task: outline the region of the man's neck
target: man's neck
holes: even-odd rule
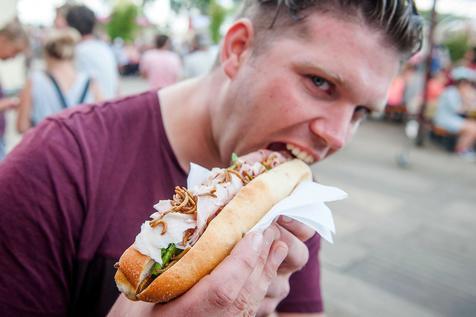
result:
[[[218,149],[212,133],[211,109],[215,108],[215,104],[220,102],[220,83],[219,74],[188,80],[166,88],[159,91],[159,96],[163,120],[165,129],[168,139],[181,167],[188,172],[191,161],[209,168],[223,165],[223,159],[220,157]]]

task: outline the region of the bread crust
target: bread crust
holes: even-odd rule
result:
[[[257,177],[241,189],[236,195],[210,223],[196,243],[180,260],[160,275],[145,289],[133,298],[149,302],[166,302],[182,294],[188,290],[203,277],[208,274],[227,256],[238,241],[278,202],[289,195],[301,181],[312,179],[310,167],[300,160],[293,160],[282,164]],[[147,256],[141,254],[131,246],[125,252],[119,261],[120,269],[130,284],[136,291],[140,281],[140,277],[144,271],[144,264],[147,265]],[[130,290],[122,279],[115,278],[119,288]]]

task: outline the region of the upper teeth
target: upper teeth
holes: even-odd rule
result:
[[[313,156],[311,155],[291,144],[287,144],[287,148],[295,157],[304,161],[305,163],[310,164],[314,163],[315,160]]]

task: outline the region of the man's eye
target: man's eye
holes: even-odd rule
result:
[[[355,122],[360,121],[364,119],[371,113],[370,109],[367,108],[363,106],[359,106],[355,109],[352,120]]]
[[[331,83],[323,78],[318,76],[310,76],[310,78],[313,84],[317,87],[324,91],[329,92],[332,87]]]

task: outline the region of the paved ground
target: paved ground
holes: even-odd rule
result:
[[[366,122],[352,144],[334,157],[316,166],[314,170],[321,182],[339,186],[349,193],[349,199],[332,204],[337,229],[337,233],[334,245],[324,244],[322,256],[323,270],[323,286],[326,309],[329,316],[434,316],[476,316],[476,192],[476,164],[462,161],[429,144],[425,149],[412,149],[409,169],[398,168],[395,159],[406,142],[400,125],[378,122]]]
[[[332,204],[337,228],[334,246],[324,243],[321,259],[323,264],[323,287],[327,316],[386,316],[431,317],[448,316],[463,317],[476,316],[476,197],[476,164],[464,162],[431,145],[421,149],[413,149],[410,156],[410,165],[408,169],[398,168],[394,160],[406,143],[400,125],[370,121],[363,125],[352,144],[334,157],[315,166],[314,171],[322,183],[335,185],[347,191],[350,197],[346,200]],[[125,79],[122,85],[123,94],[141,91],[147,88],[142,81],[135,79]],[[11,147],[18,138],[10,128],[8,138]]]

